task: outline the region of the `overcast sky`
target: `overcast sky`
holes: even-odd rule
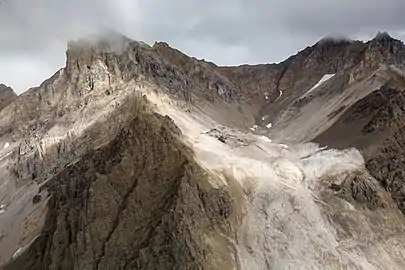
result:
[[[395,37],[405,40],[405,0],[232,0],[0,0],[0,82],[10,85],[19,93],[39,84],[64,65],[66,42],[107,28],[116,30],[132,38],[152,44],[155,40],[168,42],[172,46],[198,58],[209,60],[221,65],[235,65],[245,63],[257,63],[278,62],[295,53],[325,36],[341,35],[356,39],[371,39],[377,32],[386,30]]]

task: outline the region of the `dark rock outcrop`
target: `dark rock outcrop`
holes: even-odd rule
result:
[[[332,183],[330,187],[335,193],[338,196],[350,202],[362,205],[368,209],[373,210],[377,208],[384,207],[384,198],[381,197],[380,187],[377,181],[370,176],[366,175],[362,172],[357,172],[347,176],[342,183],[338,184]]]

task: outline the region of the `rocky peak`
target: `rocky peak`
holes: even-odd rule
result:
[[[220,72],[219,73],[217,67],[215,64],[194,58],[187,55],[178,50],[171,47],[165,42],[157,42],[153,45],[153,49],[162,57],[178,68],[201,85],[205,90],[206,94],[213,91],[224,100],[228,102],[231,102],[239,99],[240,97],[235,86],[231,80]]]
[[[114,35],[96,39],[84,39],[69,43],[67,52],[66,75],[69,82],[75,85],[74,95],[82,95],[100,88],[113,87],[115,82],[120,81],[128,82],[133,79],[142,78],[159,85],[165,85],[167,90],[181,99],[191,100],[194,94],[213,100],[231,102],[237,100],[237,91],[229,80],[217,72],[215,68],[203,61],[196,60],[177,50],[172,48],[166,43],[157,43],[152,47],[144,43],[131,40],[124,36]]]
[[[355,42],[357,42],[347,38],[326,37],[321,39],[315,44],[315,47],[320,48],[324,50],[326,50],[330,48],[338,47],[339,48],[343,48]]]
[[[359,56],[367,46],[363,43],[358,41],[351,41],[344,39],[325,38],[319,41],[314,45],[306,48],[295,55],[292,56],[285,61],[277,65],[279,72],[276,76],[275,80],[277,98],[280,93],[298,92],[308,90],[314,85],[326,74],[336,74],[355,65],[359,62]]]
[[[393,52],[397,52],[403,48],[404,46],[403,42],[390,36],[387,32],[378,32],[378,34],[370,41],[368,43],[370,47],[376,47],[380,49],[385,50],[392,53]]]
[[[170,46],[168,43],[164,42],[155,42],[152,48],[156,50],[156,51],[167,59],[185,69],[185,65],[190,64],[195,64],[197,63],[211,68],[215,68],[217,67],[214,63],[207,61],[203,59],[198,59],[194,57],[189,56],[177,49]]]
[[[130,44],[130,40],[124,36],[120,36],[114,35],[115,36],[108,37],[92,38],[80,39],[76,41],[72,41],[68,43],[68,47],[66,53],[66,66],[68,73],[73,69],[79,68],[86,67],[90,66],[95,60],[102,58],[103,55],[111,53],[122,54],[127,49]]]
[[[0,110],[2,110],[4,108],[16,98],[17,96],[11,87],[9,87],[3,84],[0,84]]]
[[[70,41],[68,44],[68,48],[67,53],[68,55],[82,52],[86,50],[98,51],[113,52],[119,53],[125,51],[132,41],[132,40],[125,36],[118,33],[113,32],[101,35],[97,35],[79,39],[75,41]]]
[[[384,42],[397,41],[397,40],[390,36],[389,33],[388,33],[384,31],[385,32],[378,32],[374,38],[373,37],[372,41],[380,42]]]
[[[99,89],[109,87],[118,80],[123,80],[127,81],[133,78],[137,74],[143,73],[140,69],[147,69],[146,66],[155,62],[155,58],[148,53],[151,49],[148,45],[134,41],[122,35],[114,33],[111,34],[72,41],[68,43],[68,48],[66,52],[66,62],[65,73],[69,82],[75,85],[74,94],[82,95],[95,89]]]
[[[261,106],[270,106],[275,109],[277,109],[271,104],[276,101],[280,102],[284,101],[288,103],[287,97],[294,99],[299,97],[289,94],[308,90],[314,85],[326,74],[335,74],[348,67],[353,66],[362,50],[368,46],[360,42],[343,39],[326,38],[321,40],[314,45],[308,47],[284,61],[278,64],[254,65],[246,65],[235,67],[219,67],[219,71],[225,76],[231,79],[237,86],[240,92],[244,93]]]
[[[359,64],[363,61],[366,62],[366,66],[373,67],[379,66],[376,64],[385,63],[388,65],[394,64],[395,65],[401,64],[405,58],[405,48],[403,42],[392,37],[386,32],[379,32],[373,39],[366,43],[360,41],[343,38],[335,38],[329,37],[321,39],[313,46],[305,49],[289,59],[290,65],[294,62],[300,62],[304,57],[303,66],[300,67],[306,69],[314,69],[323,73],[336,73],[355,66]]]
[[[166,42],[160,41],[156,41],[153,46],[153,48],[157,49],[160,48],[165,48],[169,49],[169,48],[174,50],[176,49],[171,48],[169,44]]]
[[[367,43],[368,49],[366,55],[366,60],[369,62],[368,65],[376,66],[382,63],[389,65],[395,65],[399,67],[404,67],[403,63],[405,59],[405,47],[403,42],[390,36],[387,32],[379,32],[374,38]]]
[[[0,82],[0,93],[10,93],[16,96],[16,95],[11,87],[7,86],[8,85],[2,84]]]
[[[178,50],[169,46],[169,44],[165,42],[155,42],[154,46],[153,44],[153,49],[167,60],[173,64],[183,69],[183,70],[187,70],[191,68],[194,68],[198,63],[198,61],[194,58],[190,57]]]
[[[367,46],[359,41],[355,41],[346,39],[324,38],[317,42],[312,48],[311,53],[307,56],[307,60],[304,62],[308,65],[306,68],[310,66],[316,69],[320,69],[321,73],[336,73],[354,64],[355,63],[356,56]]]

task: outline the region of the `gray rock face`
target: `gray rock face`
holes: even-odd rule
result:
[[[337,196],[341,197],[346,200],[350,202],[354,202],[360,204],[369,209],[373,210],[384,207],[384,198],[381,197],[382,192],[380,190],[381,188],[375,180],[374,178],[361,172],[356,173],[345,178],[342,183],[336,184],[334,183],[329,187],[336,192]]]

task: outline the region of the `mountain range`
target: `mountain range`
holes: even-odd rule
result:
[[[278,64],[248,65],[225,67],[191,57],[163,42],[151,46],[117,34],[96,39],[83,38],[68,44],[65,66],[44,82],[18,96],[8,86],[0,85],[0,262],[4,269],[343,269],[402,269],[405,264],[405,135],[405,44],[386,33],[379,33],[369,42],[325,38]]]

